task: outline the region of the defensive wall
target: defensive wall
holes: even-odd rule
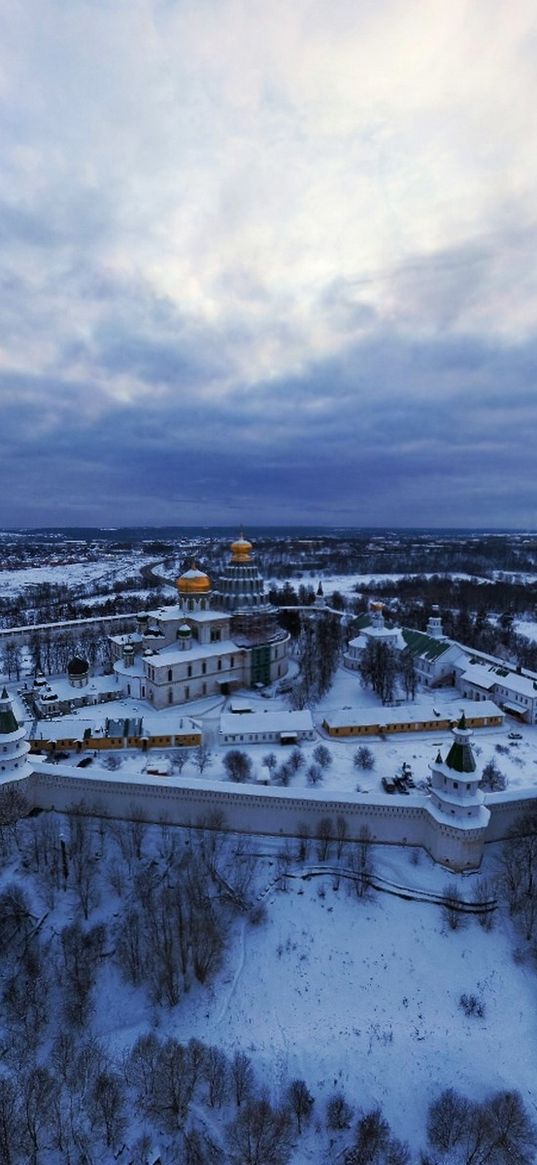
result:
[[[8,628],[0,628],[0,650],[7,644],[19,647],[29,646],[35,634],[52,639],[59,638],[67,632],[79,632],[85,629],[95,628],[106,634],[128,632],[134,629],[136,625],[137,613],[132,613],[102,615],[42,624],[33,624]]]
[[[515,794],[491,794],[485,801],[492,814],[487,828],[458,828],[448,822],[440,824],[428,811],[428,798],[421,794],[402,797],[364,794],[346,795],[334,793],[328,798],[323,791],[315,790],[300,792],[253,785],[230,788],[222,783],[202,779],[189,784],[174,776],[164,780],[95,770],[91,773],[68,765],[54,765],[32,761],[29,774],[17,783],[34,808],[70,813],[78,811],[126,819],[139,817],[148,822],[197,827],[215,825],[231,831],[270,836],[297,837],[305,830],[312,838],[328,819],[333,839],[343,830],[348,840],[358,840],[365,827],[375,843],[423,847],[436,862],[455,870],[478,869],[485,843],[504,839],[517,818],[524,814],[537,811],[537,787]]]

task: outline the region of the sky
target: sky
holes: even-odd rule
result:
[[[219,0],[11,0],[0,9],[0,400],[1,406],[0,525],[221,524],[310,524],[537,528],[537,12],[531,0]]]

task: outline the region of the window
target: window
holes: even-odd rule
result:
[[[170,688],[168,692],[168,703],[171,704],[173,703],[173,690]]]
[[[203,662],[202,663],[202,675],[204,675],[206,674],[207,666],[205,661]]]
[[[193,665],[189,664],[187,670],[188,679],[192,677],[192,666]]]
[[[167,674],[168,682],[171,682],[172,680],[172,670],[170,667]]]
[[[217,668],[217,669],[219,672],[222,668],[222,660],[220,659],[218,659]]]
[[[189,686],[186,686],[184,690],[184,696],[185,700],[188,700],[190,696],[190,691]]]

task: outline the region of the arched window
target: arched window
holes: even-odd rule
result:
[[[168,678],[168,682],[171,682],[172,680],[172,668],[168,669],[168,673],[167,678]]]

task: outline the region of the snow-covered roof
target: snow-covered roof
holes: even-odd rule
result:
[[[406,705],[394,708],[381,706],[366,708],[346,709],[330,712],[325,715],[324,720],[329,728],[376,725],[380,727],[384,725],[404,723],[430,723],[434,726],[439,721],[459,722],[462,710],[468,718],[503,716],[501,711],[493,701],[487,700],[478,702],[461,700],[453,704],[446,704],[442,702],[436,710],[433,704],[417,704],[410,706]]]
[[[223,735],[268,733],[283,732],[311,732],[313,728],[313,722],[310,710],[291,711],[285,709],[268,711],[238,714],[223,713],[220,719],[220,731]]]
[[[155,668],[162,667],[168,667],[178,663],[187,663],[199,659],[203,659],[239,653],[242,649],[233,640],[223,640],[215,643],[201,644],[193,640],[190,648],[186,650],[180,650],[173,644],[164,648],[153,655],[142,656],[144,662]]]
[[[498,681],[498,678],[494,670],[489,668],[482,664],[470,664],[462,674],[462,679],[475,684],[490,691]]]
[[[537,699],[537,679],[511,671],[501,664],[494,666],[487,666],[481,663],[470,663],[462,674],[462,678],[488,690],[498,686],[515,693]]]

